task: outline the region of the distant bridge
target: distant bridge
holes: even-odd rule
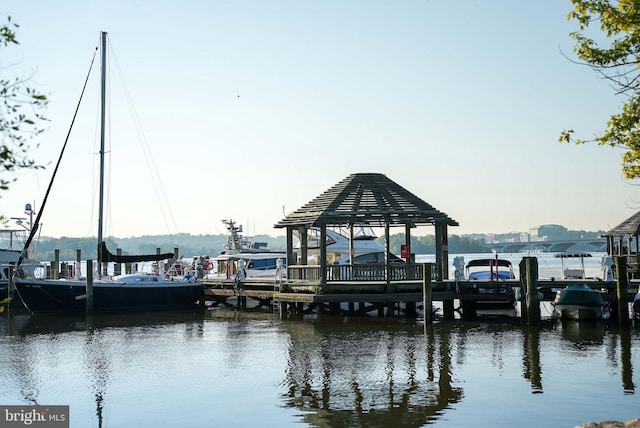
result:
[[[496,251],[499,253],[515,253],[531,251],[534,252],[549,252],[553,253],[568,252],[607,252],[607,243],[606,238],[591,238],[593,239],[570,240],[548,241],[524,242],[517,242],[489,243],[485,244],[489,251]]]

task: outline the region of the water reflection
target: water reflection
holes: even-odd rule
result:
[[[110,361],[112,357],[109,347],[99,329],[90,328],[85,339],[84,354],[84,369],[87,378],[90,382],[92,392],[95,398],[96,408],[96,415],[98,423],[98,427],[102,428],[103,424],[103,411],[106,391],[108,386],[111,367]]]
[[[563,339],[566,339],[562,343],[569,349],[573,351],[579,351],[580,356],[588,352],[593,352],[603,344],[605,332],[605,323],[601,320],[583,320],[561,319],[557,323],[557,328],[560,332]]]
[[[370,319],[325,318],[311,322],[291,322],[283,324],[290,335],[284,384],[286,391],[282,397],[285,406],[299,410],[301,420],[312,426],[423,426],[444,418],[464,397],[464,381],[459,373],[463,367],[473,366],[481,353],[485,351],[499,378],[506,369],[504,360],[514,348],[514,344],[521,342],[522,378],[529,383],[532,395],[544,392],[541,353],[554,335],[560,347],[570,349],[570,355],[578,354],[583,358],[603,348],[605,337],[616,342],[610,360],[622,363],[622,386],[626,395],[634,392],[631,350],[632,338],[629,329],[605,336],[607,330],[603,322],[592,322],[551,320],[539,326],[523,326],[519,320],[461,321],[436,323],[420,331],[413,326]],[[485,374],[488,383],[492,374]]]
[[[242,417],[273,425],[294,421],[309,426],[398,426],[415,427],[431,425],[467,426],[476,422],[474,417],[459,418],[464,412],[489,413],[509,427],[508,417],[524,419],[543,405],[545,417],[554,412],[584,415],[582,398],[575,391],[586,391],[604,402],[603,409],[616,412],[626,406],[623,395],[634,395],[633,362],[638,360],[640,328],[624,329],[605,322],[549,320],[538,326],[524,326],[519,319],[488,319],[441,321],[427,326],[405,319],[326,317],[281,321],[271,313],[218,311],[204,313],[175,313],[73,317],[19,316],[0,318],[4,344],[0,348],[0,404],[52,404],[52,398],[63,397],[83,426],[193,426],[229,425]],[[571,426],[566,420],[540,421],[541,426]],[[494,405],[508,397],[509,407]]]
[[[532,393],[543,393],[540,357],[540,327],[525,326],[523,329],[524,342],[523,351],[523,377],[529,381],[532,389]]]
[[[335,319],[325,319],[316,323],[291,323],[286,326],[290,339],[284,384],[287,388],[283,398],[286,406],[300,409],[302,420],[313,426],[422,426],[462,398],[462,388],[452,386],[451,353],[450,335],[443,329],[428,327],[425,337],[417,329],[408,329],[393,323]]]
[[[68,398],[76,394],[86,396],[81,401],[94,403],[94,423],[102,428],[113,366],[130,362],[133,356],[128,354],[124,347],[135,344],[146,328],[155,329],[178,324],[184,325],[183,336],[187,339],[202,336],[204,329],[204,312],[177,312],[164,313],[104,314],[89,316],[60,316],[13,314],[1,321],[4,331],[4,346],[0,348],[0,358],[4,381],[0,383],[0,403],[5,404],[51,404],[52,390],[56,403],[60,398],[54,395],[57,388]],[[41,397],[42,384],[49,389],[47,398]],[[16,387],[20,392],[21,401],[14,400]],[[79,357],[82,363],[81,368],[72,363]],[[123,340],[118,342],[117,335],[123,335]],[[78,367],[82,373],[78,376]],[[86,390],[81,390],[84,383]]]
[[[145,312],[125,314],[109,314],[103,313],[85,316],[81,315],[51,315],[39,314],[23,315],[24,319],[20,321],[19,327],[12,330],[16,333],[22,335],[43,334],[54,334],[67,333],[73,331],[85,331],[89,332],[102,329],[135,327],[154,326],[192,322],[202,322],[204,318],[204,311],[168,311],[166,312]]]

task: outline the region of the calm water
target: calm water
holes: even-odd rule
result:
[[[426,329],[420,320],[376,318],[314,317],[281,321],[270,312],[238,312],[216,309],[198,313],[157,313],[137,316],[51,317],[4,313],[0,321],[0,404],[70,405],[71,427],[211,427],[224,426],[257,427],[289,426],[332,427],[367,426],[417,427],[430,425],[438,427],[496,426],[513,427],[571,427],[584,422],[610,419],[625,420],[640,416],[636,390],[640,377],[634,368],[640,367],[640,326],[621,330],[613,323],[546,320],[539,327],[524,327],[518,319],[487,319],[472,321],[437,321]]]

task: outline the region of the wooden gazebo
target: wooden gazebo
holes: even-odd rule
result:
[[[419,225],[434,225],[436,241],[436,279],[441,280],[448,277],[448,226],[459,226],[457,222],[382,174],[376,173],[356,173],[347,177],[296,211],[288,215],[273,227],[286,229],[287,244],[288,278],[296,278],[295,269],[298,258],[301,264],[306,263],[308,251],[307,232],[310,228],[318,228],[320,232],[320,242],[325,242],[327,227],[346,227],[350,232],[351,252],[353,256],[353,230],[357,227],[383,228],[385,237],[385,260],[383,270],[387,282],[391,280],[389,233],[390,227],[405,226],[405,241],[403,257],[407,266],[414,261],[410,249],[410,229]],[[327,266],[325,246],[321,244],[317,280],[321,284],[326,284],[329,273]],[[300,239],[300,251],[299,258],[294,255],[293,240],[296,231]]]
[[[607,240],[607,254],[611,256],[623,256],[627,257],[628,268],[628,272],[630,279],[635,279],[640,277],[640,257],[638,249],[639,247],[640,225],[640,211],[633,215],[618,225],[608,231],[603,235]]]

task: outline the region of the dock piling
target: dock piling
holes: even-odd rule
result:
[[[614,259],[616,270],[616,300],[618,321],[621,326],[625,326],[629,324],[629,312],[628,291],[627,256],[616,256]]]
[[[93,265],[92,260],[87,260],[87,271],[86,280],[87,278],[86,287],[86,310],[87,314],[93,313],[93,300],[94,295],[93,282]]]
[[[424,323],[429,325],[432,321],[432,300],[431,277],[431,265],[428,263],[423,263],[423,303]]]
[[[524,280],[526,292],[526,309],[527,321],[529,325],[535,325],[539,323],[540,319],[540,309],[537,292],[538,265],[536,257],[523,257],[524,268],[525,276]]]

